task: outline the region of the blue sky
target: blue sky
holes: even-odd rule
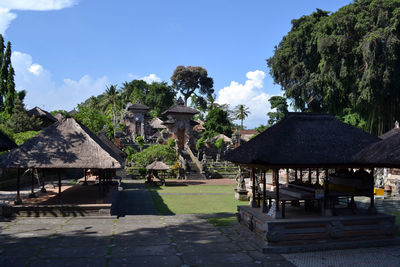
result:
[[[170,82],[170,76],[177,65],[201,66],[207,69],[210,76],[214,78],[214,86],[220,103],[229,103],[232,107],[238,104],[245,104],[250,107],[251,114],[245,122],[246,126],[250,128],[266,123],[268,119],[266,114],[269,110],[268,98],[273,95],[281,94],[280,87],[273,84],[265,60],[272,56],[274,47],[291,28],[291,20],[312,13],[317,8],[334,11],[352,1],[346,0],[324,1],[310,0],[304,1],[292,0],[270,1],[261,0],[243,1],[234,0],[184,1],[149,0],[145,1],[119,0],[114,1],[96,0],[0,0],[0,33],[13,44],[12,62],[16,71],[16,84],[18,89],[25,89],[28,93],[26,100],[27,107],[39,106],[47,110],[62,109],[70,110],[88,97],[102,93],[109,84],[118,84],[135,79],[140,79]]]

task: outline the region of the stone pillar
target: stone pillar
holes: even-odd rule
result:
[[[141,135],[144,139],[145,138],[144,127],[144,122],[142,117],[141,124]]]
[[[133,122],[133,129],[132,136],[134,143],[136,140],[136,122],[134,117]]]

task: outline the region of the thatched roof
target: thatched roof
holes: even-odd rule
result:
[[[354,161],[355,161],[361,164],[369,165],[375,167],[393,167],[397,168],[400,167],[400,131],[396,131],[398,132],[385,139],[378,142],[372,144],[368,146],[362,150],[354,157]]]
[[[149,170],[169,170],[169,166],[163,162],[161,161],[154,161],[154,162],[147,166],[146,169]]]
[[[19,147],[7,153],[0,156],[0,167],[5,168],[82,168],[105,169],[114,169],[121,168],[121,158],[106,145],[93,133],[88,128],[71,118],[67,118],[48,127],[36,136],[29,140]]]
[[[157,117],[155,117],[155,118],[151,120],[150,124],[152,128],[157,129],[163,129],[167,128],[166,126],[162,124],[163,122],[162,120]]]
[[[212,138],[212,142],[213,140],[214,142],[219,139],[222,138],[223,138],[224,142],[227,143],[231,143],[232,141],[232,139],[227,136],[223,134],[220,134]]]
[[[353,156],[367,146],[380,140],[380,139],[352,126],[339,121],[334,116],[317,114],[303,113],[289,113],[284,119],[226,155],[226,159],[235,163],[239,164],[263,166],[267,168],[278,167],[323,167],[348,166],[354,164]]]
[[[167,110],[163,112],[164,115],[175,114],[187,114],[194,115],[199,113],[199,111],[195,109],[188,107],[184,105],[179,105],[179,104],[171,107]]]
[[[49,120],[50,121],[55,122],[58,120],[55,117],[48,112],[38,107],[35,107],[27,112],[29,116],[32,116]]]
[[[0,131],[0,151],[5,151],[13,149],[18,147],[13,140],[12,140],[5,134]]]
[[[128,104],[126,109],[130,111],[134,111],[132,112],[139,111],[147,111],[151,109],[149,107],[145,105],[140,103],[140,102],[135,103],[137,104],[132,104],[130,103]]]
[[[118,147],[108,138],[104,132],[100,132],[98,135],[99,139],[106,145],[116,154],[123,160],[127,156],[125,152],[123,151]]]
[[[200,132],[204,131],[205,129],[203,125],[204,123],[204,121],[198,120],[195,121],[198,123],[198,124],[193,127],[193,130]]]
[[[54,118],[58,120],[59,121],[65,118],[64,115],[63,115],[60,113],[56,113],[54,116]]]
[[[386,139],[390,137],[399,133],[400,133],[400,129],[399,124],[396,120],[394,128],[391,130],[385,133],[380,136],[378,136],[382,139]]]

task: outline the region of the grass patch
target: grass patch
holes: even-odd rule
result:
[[[230,216],[232,217],[214,217],[205,219],[210,223],[213,224],[214,227],[222,227],[229,226],[236,223],[237,221],[236,217],[234,216]]]
[[[398,227],[397,234],[397,236],[400,236],[400,212],[392,212],[391,214],[397,217],[395,219],[395,223]]]
[[[199,214],[222,213],[236,213],[238,205],[246,205],[248,201],[239,201],[234,199],[234,185],[191,185],[187,186],[158,186],[160,187],[147,186],[149,192],[150,192],[155,205],[160,215],[183,214]],[[179,195],[179,193],[227,193],[230,195]],[[161,193],[173,193],[177,195],[164,195]]]

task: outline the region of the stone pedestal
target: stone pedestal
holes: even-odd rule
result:
[[[242,201],[247,201],[248,199],[248,195],[247,197],[248,193],[247,190],[240,190],[236,188],[235,190],[234,188],[235,192],[235,199]]]

